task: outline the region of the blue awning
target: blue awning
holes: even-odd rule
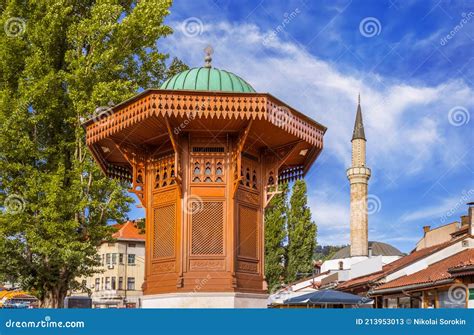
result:
[[[369,298],[356,295],[344,292],[333,290],[321,290],[298,296],[288,299],[283,302],[285,304],[348,304],[352,305],[359,304],[369,304],[373,302],[373,300]]]

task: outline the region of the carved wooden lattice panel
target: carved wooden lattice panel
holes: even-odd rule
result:
[[[154,218],[153,225],[154,229],[153,234],[153,258],[174,257],[175,241],[176,221],[175,204],[165,206],[154,209]]]
[[[220,155],[212,156],[200,156],[192,155],[190,162],[190,167],[192,174],[191,181],[194,183],[198,183],[202,182],[207,183],[225,183],[225,175],[224,156]]]
[[[241,177],[240,184],[246,187],[254,190],[258,190],[259,188],[259,178],[258,173],[259,169],[258,162],[248,159],[242,159],[241,170]]]
[[[223,255],[224,251],[224,213],[223,202],[198,202],[196,201],[191,204],[191,220],[192,224],[191,251],[191,255]]]
[[[153,188],[156,190],[167,186],[175,184],[175,179],[176,175],[174,161],[174,155],[167,155],[169,156],[162,157],[158,159],[153,162],[154,182]]]
[[[245,206],[240,205],[239,208],[239,255],[244,257],[257,258],[257,241],[258,233],[257,229],[258,215],[258,210]]]

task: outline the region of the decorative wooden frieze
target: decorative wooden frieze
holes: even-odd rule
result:
[[[241,272],[251,272],[253,273],[258,272],[258,264],[253,262],[241,261],[239,260],[237,263],[237,270]]]
[[[169,190],[157,192],[153,194],[153,203],[156,204],[160,204],[170,202],[175,202],[177,197],[175,189],[171,189]]]
[[[123,167],[111,164],[106,164],[106,175],[111,178],[114,178],[126,181],[131,183],[133,176],[133,170],[127,167]]]
[[[304,173],[304,166],[294,166],[296,167],[291,167],[280,171],[279,182],[285,183],[286,182],[291,182],[302,178]]]
[[[173,261],[169,262],[166,262],[152,263],[151,270],[152,273],[157,274],[155,273],[160,273],[175,272],[175,262]]]
[[[190,270],[193,271],[224,271],[225,269],[225,261],[221,260],[190,260]]]
[[[260,199],[260,198],[259,194],[254,192],[243,189],[239,189],[237,199],[238,197],[239,202],[244,202],[255,205],[259,205]]]
[[[231,94],[223,95],[195,94],[191,95],[184,93],[156,91],[125,105],[113,108],[113,113],[94,123],[86,123],[87,133],[86,138],[87,144],[92,144],[125,128],[129,127],[154,115],[160,117],[203,118],[265,120],[306,141],[311,144],[322,148],[324,130],[317,127],[307,121],[297,112],[288,108],[268,94]]]

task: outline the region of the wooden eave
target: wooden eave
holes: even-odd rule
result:
[[[91,144],[152,116],[163,117],[184,117],[194,112],[196,118],[239,119],[252,119],[265,120],[306,141],[322,149],[323,136],[327,128],[281,101],[267,93],[242,93],[226,92],[186,91],[182,90],[178,91],[150,89],[139,94],[125,101],[114,107],[103,117],[91,118],[82,125],[87,131],[87,143]],[[287,110],[291,116],[286,118]],[[281,121],[282,114],[285,121]]]
[[[110,170],[120,170],[115,175],[125,175],[129,165],[116,148],[117,144],[132,145],[139,144],[142,150],[150,153],[150,149],[156,153],[157,149],[162,151],[171,146],[168,136],[170,124],[175,127],[192,115],[195,122],[183,131],[208,133],[210,128],[220,132],[224,120],[225,122],[225,133],[237,135],[243,126],[255,120],[245,150],[252,150],[251,145],[259,146],[263,144],[271,151],[273,147],[294,143],[293,153],[287,157],[281,166],[281,170],[290,169],[300,165],[304,176],[323,148],[323,137],[327,128],[269,94],[265,93],[242,93],[149,89],[115,106],[102,115],[98,115],[82,124],[86,132],[86,141],[99,165],[106,174],[111,175]],[[302,149],[308,151],[304,157],[299,154]],[[271,130],[266,132],[266,122]],[[201,131],[200,124],[204,124]]]

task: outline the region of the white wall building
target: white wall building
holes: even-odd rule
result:
[[[117,240],[114,242],[104,242],[98,249],[101,265],[98,273],[90,277],[81,279],[87,286],[89,292],[74,293],[74,295],[86,295],[91,294],[94,308],[141,307],[141,298],[143,294],[142,287],[144,280],[145,264],[144,260],[145,254],[145,235],[140,233],[135,222],[129,221],[124,224],[116,225],[118,231],[112,236]]]

